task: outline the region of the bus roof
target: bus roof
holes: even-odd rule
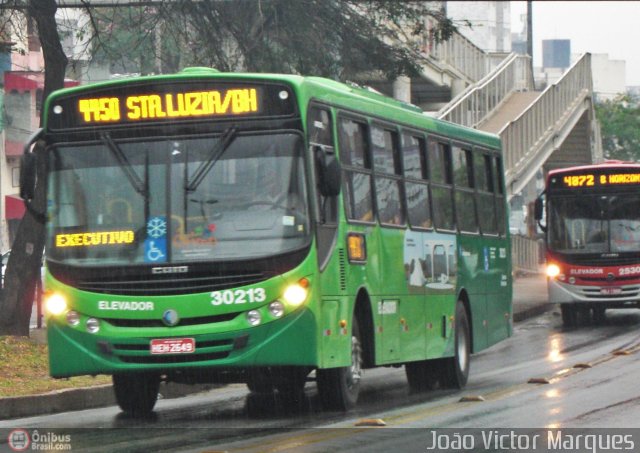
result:
[[[49,108],[49,104],[59,97],[103,87],[155,81],[172,81],[200,79],[225,79],[271,81],[279,81],[287,83],[292,86],[301,101],[315,100],[353,111],[364,111],[382,120],[389,120],[449,137],[455,137],[470,142],[496,149],[500,149],[500,137],[496,135],[434,118],[428,115],[415,105],[405,103],[369,89],[320,77],[265,73],[227,73],[204,67],[191,67],[174,74],[128,77],[57,90],[47,98],[45,108],[45,124]]]
[[[555,169],[549,171],[547,178],[560,174],[561,174],[579,171],[584,171],[603,170],[615,168],[627,168],[640,170],[640,163],[616,160],[608,160],[601,163],[588,164],[576,166]]]

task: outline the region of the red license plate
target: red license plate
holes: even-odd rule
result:
[[[151,354],[183,354],[195,352],[195,342],[194,338],[173,338],[171,339],[152,339],[150,345],[150,350]]]

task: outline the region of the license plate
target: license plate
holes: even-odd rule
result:
[[[601,288],[601,294],[606,295],[617,295],[622,293],[622,289],[620,288]]]
[[[151,354],[186,354],[195,352],[195,342],[194,338],[173,338],[171,339],[155,339],[151,340],[150,347]]]

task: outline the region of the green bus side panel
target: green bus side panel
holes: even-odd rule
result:
[[[351,321],[352,304],[349,303],[349,298],[326,297],[321,300],[321,318],[319,330],[321,337],[320,343],[321,347],[320,360],[320,368],[332,368],[342,366],[349,366],[351,363]]]

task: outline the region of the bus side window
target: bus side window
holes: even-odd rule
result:
[[[404,167],[405,185],[408,219],[411,226],[415,228],[432,228],[432,218],[430,210],[430,204],[429,189],[427,179],[428,171],[426,157],[425,141],[423,137],[419,137],[405,133],[402,136],[402,152]]]
[[[402,187],[401,176],[401,166],[399,161],[397,132],[377,126],[371,126],[371,148],[373,157],[375,176],[376,204],[380,223],[388,225],[403,225],[405,221],[404,209],[401,200]]]
[[[368,124],[346,118],[342,118],[339,123],[339,139],[341,160],[345,169],[345,203],[347,210],[347,215],[350,220],[369,222],[374,222],[374,216],[371,185],[371,163],[367,153],[368,147]]]
[[[479,153],[473,156],[474,158],[475,185],[477,193],[477,203],[480,225],[481,230],[483,234],[497,234],[496,209],[494,197],[494,183],[492,173],[492,160],[490,155]]]
[[[429,166],[434,224],[437,229],[449,230],[451,231],[455,229],[453,213],[452,182],[450,146],[448,144],[429,139],[428,146]]]
[[[326,108],[322,108],[317,106],[311,106],[308,112],[308,120],[309,142],[310,146],[321,145],[328,153],[334,153],[332,116],[330,111]],[[324,197],[320,194],[320,190],[316,190],[317,196],[317,201],[320,212],[320,217],[325,224],[333,224],[337,223],[338,214],[337,211],[338,202],[337,197]],[[316,173],[315,178],[317,183],[319,181],[318,168],[315,168]]]
[[[476,214],[474,193],[473,186],[473,171],[471,150],[463,148],[459,146],[453,146],[453,172],[455,185],[454,198],[455,201],[457,224],[461,231],[474,233],[478,232],[478,223]]]
[[[498,234],[504,235],[506,231],[505,197],[504,191],[502,162],[500,157],[496,156],[493,160],[494,164],[493,169],[493,175],[496,209],[496,215]]]

